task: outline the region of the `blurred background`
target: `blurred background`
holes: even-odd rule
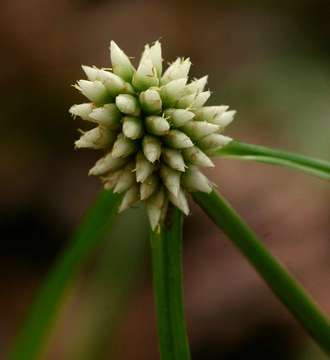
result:
[[[324,1],[186,1],[28,0],[2,0],[0,19],[0,94],[0,118],[3,135],[0,144],[1,171],[0,186],[1,279],[0,288],[0,358],[4,359],[9,345],[24,320],[28,307],[47,273],[84,213],[101,188],[99,180],[87,177],[88,170],[99,156],[95,151],[73,151],[73,141],[78,137],[77,124],[68,114],[68,107],[83,100],[70,85],[82,77],[81,64],[109,67],[108,43],[113,38],[129,55],[138,58],[145,43],[161,39],[165,61],[172,61],[177,56],[191,56],[193,76],[209,75],[209,85],[213,93],[210,104],[227,104],[238,111],[236,119],[227,131],[228,135],[240,140],[293,151],[328,159],[330,152],[330,2]],[[192,214],[185,223],[184,255],[185,299],[193,359],[214,360],[261,359],[318,360],[326,359],[232,245],[194,205]],[[153,360],[158,358],[146,219],[143,209],[136,208],[119,217],[113,231],[79,276],[62,310],[45,359],[84,359]],[[303,284],[326,312],[330,314],[330,220],[330,191],[327,182],[287,169],[223,159],[209,175],[223,193],[256,231],[271,250]]]

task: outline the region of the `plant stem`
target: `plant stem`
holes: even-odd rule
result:
[[[330,180],[330,162],[288,152],[272,149],[262,146],[249,144],[237,141],[231,141],[229,144],[222,148],[215,150],[212,154],[213,156],[217,156],[241,159],[244,160],[252,160],[265,163],[284,166],[305,172],[324,179]]]
[[[64,251],[54,264],[29,311],[26,321],[21,331],[15,340],[8,359],[13,360],[35,360],[41,357],[42,353],[45,349],[49,334],[59,309],[64,299],[66,292],[79,269],[100,243],[106,233],[109,229],[116,214],[119,203],[121,197],[109,191],[102,191],[94,205],[88,212],[83,222],[77,232]]]
[[[151,249],[155,300],[156,304],[158,332],[161,358],[163,360],[190,360],[190,353],[185,321],[183,301],[182,276],[182,214],[177,208],[170,206],[168,212],[168,218],[166,224],[159,229],[151,233]]]
[[[310,334],[314,339],[326,352],[330,353],[330,324],[329,320],[319,309],[312,299],[307,295],[303,289],[284,268],[267,250],[248,226],[221,195],[214,191],[209,194],[199,192],[193,193],[194,199],[215,223],[233,242],[252,265],[282,302],[300,323]]]

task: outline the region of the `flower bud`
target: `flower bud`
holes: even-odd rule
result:
[[[161,46],[159,41],[156,41],[151,47],[148,45],[145,46],[145,49],[140,60],[143,61],[146,59],[150,59],[156,71],[158,79],[161,76],[162,72],[162,59]]]
[[[123,126],[122,130],[124,135],[128,138],[134,140],[142,137],[144,132],[142,121],[140,118],[126,116],[124,117],[123,118]]]
[[[126,54],[122,51],[114,41],[111,41],[110,46],[110,52],[112,67],[114,74],[118,75],[119,76],[126,81],[129,82],[131,81],[133,74],[135,70],[130,60]]]
[[[200,108],[201,107],[206,103],[209,98],[211,94],[211,92],[209,91],[205,91],[200,93],[199,93],[194,100],[192,104],[192,107],[196,108]]]
[[[172,81],[175,80],[183,78],[187,78],[190,69],[191,63],[189,58],[185,59],[177,58],[166,70],[163,75],[161,79],[161,85],[163,85],[167,84]]]
[[[180,109],[184,109],[192,107],[193,104],[196,98],[196,94],[189,94],[191,95],[186,95],[181,97],[176,104],[176,107]]]
[[[92,111],[93,111],[94,107],[95,106],[91,103],[82,103],[84,104],[79,104],[71,106],[71,107],[69,110],[69,111],[74,117],[77,116],[78,116],[84,120],[86,120],[91,121],[91,120],[89,116]]]
[[[199,121],[205,121],[217,124],[218,126],[217,122],[214,122],[214,120],[217,116],[221,116],[229,107],[225,105],[221,105],[223,106],[206,106],[196,110],[195,112],[196,116],[195,119]]]
[[[119,212],[121,212],[132,206],[134,204],[139,201],[139,186],[136,184],[133,185],[133,186],[126,191],[121,203],[119,207]]]
[[[144,182],[147,178],[154,170],[154,165],[150,162],[147,159],[142,152],[139,152],[136,157],[136,181],[139,182]]]
[[[102,175],[110,171],[115,171],[119,169],[125,165],[129,159],[127,158],[115,158],[113,157],[111,152],[110,152],[100,159],[95,163],[94,167],[90,168],[89,175],[92,175],[97,176]]]
[[[106,104],[102,107],[96,108],[89,114],[89,118],[93,121],[110,129],[118,129],[120,126],[120,122],[121,114],[115,104]]]
[[[102,80],[109,94],[113,97],[115,97],[120,94],[134,94],[134,91],[131,85],[115,74],[112,73],[104,70],[99,70],[99,72],[102,76]]]
[[[105,148],[109,146],[114,142],[115,136],[111,131],[97,127],[85,132],[84,132],[80,139],[75,142],[75,147],[78,148],[85,148],[100,149]]]
[[[119,134],[115,142],[114,141],[112,152],[112,156],[115,158],[123,157],[127,157],[128,156],[136,151],[136,147],[135,142],[127,138],[122,134]]]
[[[168,146],[174,148],[178,149],[182,149],[187,148],[193,146],[193,144],[191,140],[187,135],[182,132],[178,130],[171,130],[164,136],[164,140]]]
[[[185,163],[182,155],[180,151],[168,148],[163,148],[162,153],[163,158],[166,163],[172,168],[175,170],[183,172],[185,171]]]
[[[220,128],[221,131],[223,129],[232,122],[236,113],[236,111],[232,110],[231,111],[227,111],[222,114],[217,115],[213,120],[213,123],[217,124]]]
[[[175,196],[170,192],[168,192],[168,197],[170,201],[186,215],[189,215],[189,208],[187,199],[183,190],[181,189],[180,189],[177,196]]]
[[[134,167],[134,163],[130,162],[132,163],[127,164],[123,170],[121,172],[120,176],[119,176],[117,184],[113,191],[116,193],[121,193],[127,190],[132,187],[135,182],[135,175],[133,172]]]
[[[182,152],[184,159],[189,163],[197,166],[208,167],[214,167],[214,165],[210,158],[202,151],[196,146],[193,146],[186,149],[183,149]]]
[[[114,188],[115,187],[122,172],[122,169],[121,169],[114,172],[111,172],[102,178],[103,183],[106,190],[110,190]]]
[[[169,131],[170,127],[169,123],[168,122],[165,118],[158,116],[156,116],[152,115],[145,118],[145,121],[146,127],[149,133],[151,133],[155,135],[161,136],[165,134]]]
[[[190,191],[199,191],[209,193],[213,190],[212,189],[206,176],[200,172],[197,168],[190,166],[187,170],[182,176],[182,183],[187,190]]]
[[[152,163],[153,163],[157,160],[158,160],[161,154],[161,143],[159,139],[155,137],[150,135],[146,135],[143,140],[142,146],[145,157]]]
[[[170,122],[176,127],[180,127],[187,123],[189,121],[193,119],[195,115],[193,112],[183,109],[172,109],[174,108],[165,110],[165,116],[169,118]]]
[[[175,196],[177,196],[180,188],[180,179],[181,173],[165,165],[162,165],[160,169],[160,175],[165,186],[168,190],[170,192]]]
[[[142,56],[141,60],[137,69],[133,76],[132,83],[135,88],[139,90],[145,90],[153,86],[158,86],[159,82],[156,69],[153,64],[151,57],[150,52],[148,48],[146,48]]]
[[[163,187],[162,187],[150,197],[146,200],[146,206],[150,223],[151,225],[152,230],[155,230],[156,228],[159,224],[162,214],[164,205],[165,205],[165,193]]]
[[[185,93],[186,95],[200,93],[203,91],[207,83],[208,77],[209,76],[205,76],[203,77],[195,80],[188,84],[185,88]]]
[[[158,114],[161,112],[162,108],[162,101],[160,95],[158,91],[154,89],[149,89],[145,91],[140,93],[139,98],[141,106],[143,110],[146,114]]]
[[[168,83],[160,88],[160,95],[164,106],[169,107],[174,106],[177,101],[179,100],[183,93],[187,80],[187,78],[182,78],[180,79],[174,80]]]
[[[141,200],[144,200],[151,196],[156,190],[158,186],[158,176],[154,175],[156,174],[152,174],[141,184],[140,189],[140,196]]]
[[[98,71],[99,69],[95,67],[85,66],[87,65],[82,65],[82,68],[84,72],[85,73],[88,80],[91,81],[100,80],[98,76]]]
[[[140,114],[140,108],[137,99],[133,96],[129,94],[121,94],[116,97],[115,101],[118,108],[122,113],[134,116],[139,116]]]
[[[76,88],[85,96],[91,101],[96,104],[102,104],[106,103],[109,96],[109,95],[106,88],[103,84],[103,83],[97,80],[96,81],[80,80],[77,83]]]
[[[219,130],[219,128],[217,125],[213,124],[203,121],[190,121],[187,123],[181,128],[191,139],[196,140],[200,139]]]
[[[200,147],[203,149],[211,150],[220,147],[222,147],[228,144],[228,143],[233,140],[229,137],[223,136],[224,135],[213,133],[215,134],[211,134],[201,139],[199,142]]]

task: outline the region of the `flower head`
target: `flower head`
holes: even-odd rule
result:
[[[111,189],[115,192],[124,194],[119,210],[123,211],[141,200],[145,202],[152,229],[156,228],[166,216],[168,201],[178,208],[188,216],[189,210],[186,194],[193,191],[211,192],[213,187],[198,168],[214,166],[210,158],[213,150],[229,143],[232,139],[221,134],[226,126],[233,120],[236,111],[228,111],[228,106],[204,106],[211,93],[205,89],[207,76],[187,82],[191,64],[190,59],[177,58],[163,73],[163,62],[160,43],[156,41],[152,46],[146,45],[137,68],[133,66],[128,56],[112,41],[110,47],[112,70],[82,66],[88,80],[79,80],[75,86],[90,102],[71,106],[70,113],[74,116],[78,116],[96,126],[83,133],[75,143],[76,148],[85,148],[102,149],[105,153],[90,170],[89,175],[100,176],[106,189]]]

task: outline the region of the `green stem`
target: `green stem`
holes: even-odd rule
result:
[[[73,239],[72,239],[63,253],[57,260],[44,282],[42,287],[28,314],[25,324],[15,340],[8,359],[13,360],[35,360],[41,357],[46,345],[50,331],[68,288],[81,266],[95,248],[99,245],[105,234],[108,230],[117,212],[120,196],[116,195],[109,191],[102,191],[94,205],[88,213]]]
[[[262,146],[249,144],[237,141],[231,141],[229,144],[222,148],[215,150],[212,154],[213,156],[217,156],[247,160],[252,160],[265,163],[284,166],[305,172],[324,179],[330,180],[330,162],[288,152],[272,149]]]
[[[182,280],[182,213],[174,207],[170,207],[168,214],[167,224],[156,231],[151,233],[151,248],[153,275],[155,297],[157,317],[158,333],[159,337],[161,360],[190,360],[190,354],[184,314]]]
[[[228,203],[216,192],[214,191],[208,194],[198,192],[193,194],[194,199],[215,223],[233,242],[253,266],[277,296],[293,315],[315,340],[326,352],[330,353],[330,324],[329,320],[318,308],[311,298],[307,295],[303,289],[284,268],[267,250],[248,226]]]

